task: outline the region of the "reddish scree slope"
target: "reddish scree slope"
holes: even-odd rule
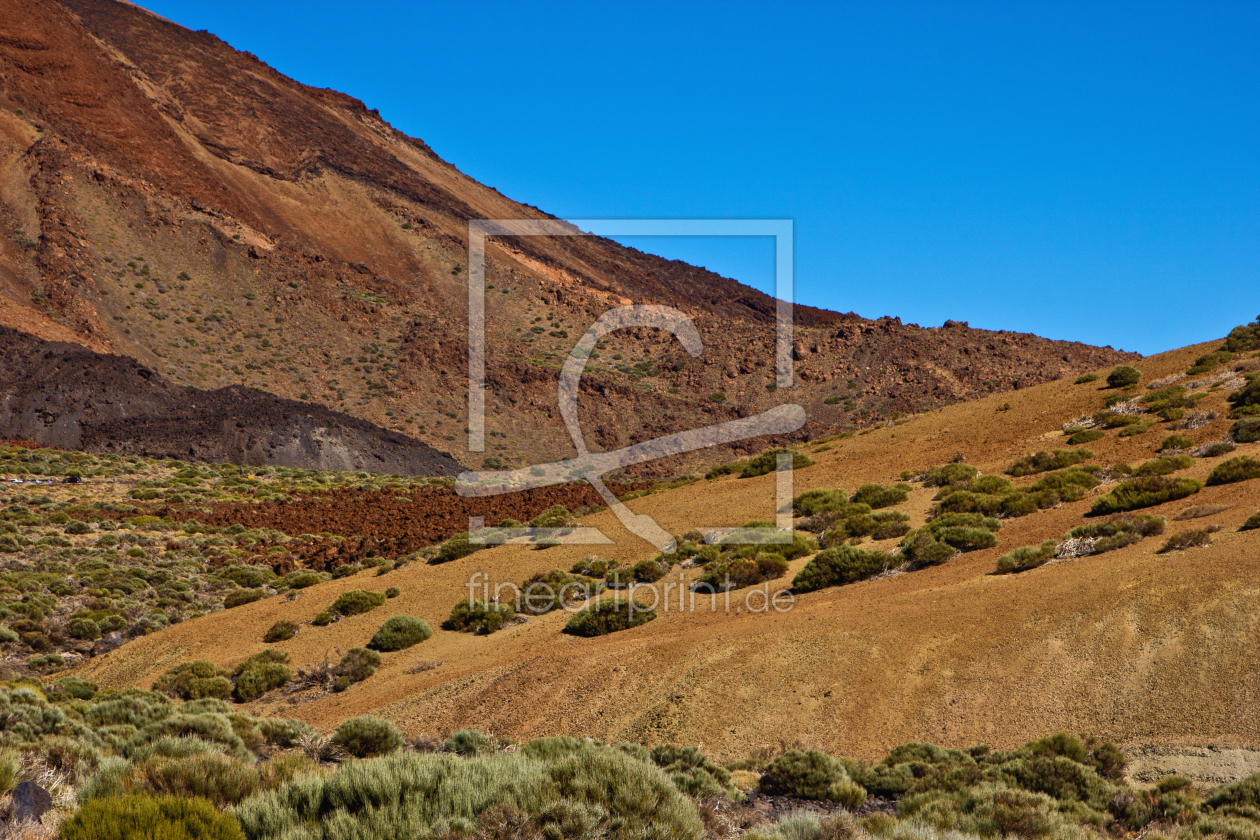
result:
[[[0,221],[11,235],[0,239],[0,325],[131,357],[182,385],[206,388],[247,385],[334,408],[445,449],[460,447],[466,426],[467,222],[475,218],[553,218],[464,176],[421,141],[398,132],[357,99],[297,83],[207,33],[192,32],[130,4],[106,0],[0,0]],[[488,456],[517,465],[573,453],[554,406],[559,360],[598,314],[629,302],[673,305],[698,321],[706,351],[696,360],[654,329],[618,333],[589,367],[581,402],[585,428],[606,448],[758,411],[789,399],[808,406],[809,434],[1045,381],[1130,357],[1112,350],[954,324],[938,329],[795,307],[797,388],[788,393],[768,389],[773,379],[774,303],[768,296],[703,269],[657,258],[593,237],[492,239],[486,265]],[[667,471],[696,466],[680,462],[658,468]]]

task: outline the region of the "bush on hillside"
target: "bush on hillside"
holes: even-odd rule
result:
[[[1125,512],[1157,505],[1185,498],[1200,491],[1204,484],[1191,478],[1174,478],[1166,476],[1141,477],[1123,481],[1107,494],[1096,499],[1091,508],[1089,515],[1094,516]]]
[[[1046,540],[1039,546],[1030,546],[1018,548],[1001,556],[996,562],[996,574],[1009,574],[1022,572],[1036,568],[1054,559],[1056,544],[1054,540]]]
[[[354,683],[364,681],[374,674],[381,661],[381,656],[378,652],[359,647],[351,649],[344,655],[335,669],[337,680],[333,690],[342,691]]]
[[[301,571],[286,577],[285,581],[291,589],[303,589],[322,582],[322,578],[319,573],[311,571]]]
[[[1211,545],[1210,529],[1193,529],[1180,532],[1169,537],[1163,546],[1159,549],[1159,553],[1166,553],[1184,550],[1195,547],[1206,547]]]
[[[332,612],[345,616],[350,616],[368,612],[384,604],[386,600],[385,594],[364,590],[350,590],[338,596],[329,608]]]
[[[1260,374],[1253,373],[1247,375],[1244,387],[1228,395],[1227,400],[1232,405],[1231,416],[1244,416],[1253,414],[1252,409],[1260,411]]]
[[[428,564],[440,564],[460,559],[487,547],[484,543],[471,543],[469,533],[460,533],[441,544],[433,557],[429,559]]]
[[[1237,421],[1231,426],[1230,435],[1236,443],[1248,443],[1260,441],[1260,417],[1247,417]]]
[[[706,564],[702,575],[697,581],[696,586],[697,590],[711,593],[753,586],[771,580],[781,578],[790,568],[788,561],[778,554],[760,553],[754,557],[720,559]]]
[[[442,629],[461,632],[468,632],[484,635],[496,632],[515,617],[515,609],[509,604],[494,604],[474,599],[467,599],[456,604],[448,618],[442,624]]]
[[[1235,353],[1223,350],[1218,350],[1211,353],[1198,357],[1186,373],[1192,376],[1211,371],[1235,358]]]
[[[1140,465],[1133,471],[1132,475],[1140,477],[1168,475],[1178,471],[1190,468],[1194,463],[1194,459],[1186,455],[1179,454],[1175,455],[1164,455]]]
[[[270,627],[264,636],[264,643],[270,644],[291,639],[296,635],[299,626],[294,622],[283,620],[279,620]]]
[[[849,505],[848,496],[843,490],[835,489],[817,489],[804,492],[793,499],[793,512],[795,516],[812,516],[824,512],[844,509]]]
[[[595,637],[636,627],[655,619],[657,615],[656,610],[633,600],[614,597],[600,601],[574,614],[563,629],[563,633],[584,637]]]
[[[1079,445],[1099,440],[1106,437],[1105,431],[1097,429],[1086,429],[1075,432],[1068,438],[1067,443],[1070,445]]]
[[[905,484],[897,484],[886,487],[877,483],[867,483],[858,488],[850,499],[851,503],[868,505],[872,510],[896,505],[905,501],[911,488]]]
[[[282,686],[292,678],[292,672],[286,665],[289,658],[288,654],[274,649],[267,649],[250,657],[238,666],[233,674],[233,692],[235,699],[241,702],[247,702],[257,699],[266,693]]]
[[[1114,368],[1108,375],[1106,381],[1108,386],[1112,388],[1129,388],[1138,384],[1141,376],[1140,371],[1131,366],[1123,365]]]
[[[927,472],[923,482],[925,486],[943,487],[958,485],[968,485],[979,473],[976,467],[963,463],[951,463],[934,467]]]
[[[1100,379],[1099,375],[1091,373],[1087,373],[1080,376],[1072,383],[1076,385],[1087,384],[1096,381]]]
[[[1260,349],[1260,316],[1249,324],[1235,327],[1226,338],[1221,349],[1231,353],[1241,353]]]
[[[792,469],[800,469],[814,465],[813,460],[806,455],[784,448],[775,448],[766,451],[749,460],[743,467],[740,473],[741,478],[755,477],[767,474],[777,469],[777,459],[779,454],[792,454]]]
[[[1208,486],[1215,486],[1260,478],[1260,460],[1244,456],[1240,456],[1221,463],[1209,474],[1206,482]]]
[[[1066,468],[1083,462],[1093,457],[1094,453],[1086,448],[1077,450],[1056,450],[1052,453],[1041,451],[1017,461],[1007,470],[1008,474],[1017,477]]]
[[[223,699],[231,695],[232,687],[230,673],[205,660],[195,660],[173,667],[155,680],[153,690],[173,698],[185,700],[197,700],[205,698]]]
[[[522,583],[514,606],[518,612],[531,615],[542,615],[557,609],[563,609],[573,604],[587,601],[604,591],[606,584],[589,578],[568,573],[558,569],[552,569],[546,572],[535,574]],[[628,571],[640,582],[653,582],[668,573],[670,561],[666,555],[661,555],[654,561],[642,561]]]
[[[372,637],[367,647],[375,651],[391,652],[405,649],[424,641],[432,636],[432,631],[428,623],[420,619],[404,615],[396,615],[386,620]]]
[[[257,601],[266,597],[266,593],[258,589],[238,589],[228,594],[224,599],[223,605],[225,609],[230,609]]]
[[[142,837],[157,840],[246,840],[237,821],[233,816],[221,812],[205,799],[164,796],[131,795],[89,800],[63,824],[59,837],[63,840],[107,840]]]
[[[359,758],[368,758],[387,754],[401,747],[403,743],[403,737],[400,731],[388,721],[370,716],[360,716],[347,719],[338,726],[331,737],[331,741],[350,755]]]
[[[1241,531],[1260,529],[1260,511],[1248,518],[1239,529]]]
[[[1134,544],[1147,537],[1162,534],[1164,530],[1166,521],[1163,516],[1125,513],[1105,523],[1092,523],[1073,528],[1064,535],[1064,540],[1085,539],[1093,541],[1089,554],[1100,554]]]
[[[1177,450],[1188,449],[1194,446],[1194,441],[1180,434],[1174,434],[1166,437],[1158,447],[1158,451],[1162,452],[1170,450]]]
[[[572,574],[598,579],[603,578],[618,565],[616,561],[590,556],[574,563],[570,570]]]
[[[767,794],[790,796],[802,799],[840,802],[850,810],[856,810],[866,798],[866,791],[852,782],[843,763],[822,751],[791,749],[768,764],[760,785],[761,790]]]
[[[873,577],[887,569],[894,563],[893,557],[886,552],[863,550],[851,546],[843,545],[826,549],[816,554],[794,578],[791,588],[796,592],[809,592],[828,587],[849,584]]]

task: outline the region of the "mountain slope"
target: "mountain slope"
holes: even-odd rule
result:
[[[0,324],[134,358],[180,384],[211,388],[240,383],[336,408],[444,448],[463,446],[466,425],[467,221],[476,218],[551,218],[463,175],[422,142],[399,133],[356,99],[296,83],[207,33],[195,33],[117,0],[0,0],[0,219],[9,235],[0,241]],[[489,456],[516,465],[573,453],[554,406],[559,363],[596,315],[622,303],[662,303],[682,309],[701,325],[707,350],[695,360],[651,330],[616,333],[588,368],[581,402],[590,434],[606,447],[748,414],[787,400],[810,405],[809,434],[1056,378],[1132,356],[1109,349],[952,325],[937,330],[796,306],[799,387],[790,393],[772,393],[774,303],[768,296],[716,274],[591,237],[492,238],[486,255]]]
[[[560,634],[569,615],[551,613],[485,637],[442,630],[418,647],[387,656],[377,676],[344,692],[292,706],[283,692],[259,703],[257,709],[304,717],[327,730],[349,715],[372,712],[389,718],[414,735],[474,727],[518,738],[561,733],[613,741],[700,743],[715,754],[734,758],[786,738],[872,760],[905,741],[1008,747],[1059,729],[1156,745],[1221,744],[1260,747],[1260,719],[1253,713],[1260,686],[1252,661],[1260,623],[1260,531],[1239,528],[1260,509],[1260,479],[1205,488],[1192,497],[1143,509],[1168,518],[1166,535],[1209,526],[1217,528],[1208,547],[1162,552],[1163,536],[1103,554],[1059,560],[1020,575],[993,575],[997,557],[1017,547],[1037,545],[1085,522],[1093,500],[1116,486],[1108,479],[1085,498],[1002,521],[999,546],[961,554],[937,566],[799,595],[786,612],[743,608],[748,590],[735,590],[728,609],[722,597],[685,594],[699,570],[674,570],[654,588],[673,605],[645,626],[590,640]],[[562,545],[543,552],[507,545],[437,566],[413,563],[379,578],[366,573],[305,589],[298,600],[268,599],[150,635],[86,665],[83,675],[113,686],[144,684],[175,663],[201,656],[228,667],[263,648],[262,633],[279,618],[303,625],[295,638],[277,645],[296,663],[318,662],[327,650],[363,644],[384,618],[383,610],[320,627],[308,623],[344,590],[400,588],[388,612],[416,615],[437,626],[474,586],[524,580],[550,568],[567,568],[592,548]],[[806,448],[817,464],[795,472],[796,492],[884,483],[963,456],[985,474],[999,474],[1034,451],[1066,448],[1063,426],[1097,409],[1111,391],[1062,381],[932,411],[894,427]],[[629,502],[676,534],[700,526],[727,526],[770,515],[775,476],[701,482]],[[1153,459],[1172,423],[1126,437],[1113,430],[1091,443],[1089,463],[1102,467]],[[628,564],[654,556],[650,547],[624,533],[607,511],[581,520],[606,530],[619,544],[595,549],[599,555]],[[1144,385],[1181,372],[1213,346],[1203,345],[1148,358],[1141,364]],[[1200,378],[1198,411],[1222,413],[1238,375]],[[1203,479],[1229,457],[1260,457],[1260,443],[1251,441],[1228,453],[1196,458],[1176,476]],[[1221,415],[1177,432],[1197,445],[1223,439],[1232,421]],[[898,509],[920,526],[932,507],[936,488],[917,485]],[[802,557],[773,588],[784,587],[808,560]],[[863,546],[891,549],[892,540]],[[1015,479],[1025,487],[1041,475]]]

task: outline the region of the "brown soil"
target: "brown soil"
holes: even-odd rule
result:
[[[1260,505],[1260,481],[1206,488],[1194,498],[1152,509],[1170,518],[1192,503],[1230,506],[1200,522],[1221,526],[1210,547],[1161,555],[1159,537],[1108,554],[1052,563],[1023,575],[993,576],[995,557],[1018,546],[1038,544],[1084,522],[1089,499],[1004,522],[999,548],[965,554],[941,566],[804,595],[785,613],[743,610],[744,591],[735,593],[728,612],[721,597],[697,596],[694,610],[678,611],[677,571],[658,585],[671,587],[672,607],[647,625],[594,640],[561,635],[567,615],[546,615],[484,638],[442,630],[418,647],[386,656],[378,675],[342,694],[291,706],[280,693],[255,704],[258,712],[300,716],[327,730],[349,715],[371,712],[390,718],[410,733],[443,733],[469,725],[516,738],[561,733],[615,740],[698,743],[722,757],[737,758],[784,738],[856,757],[877,758],[895,744],[916,740],[959,746],[986,743],[1007,748],[1056,731],[1091,732],[1129,744],[1182,749],[1204,744],[1260,749],[1260,677],[1253,666],[1260,632],[1260,532],[1236,530]],[[363,643],[390,613],[409,613],[438,625],[480,572],[492,582],[517,582],[550,567],[566,568],[591,549],[563,546],[540,552],[508,545],[440,566],[411,565],[378,578],[366,573],[312,587],[292,601],[267,600],[176,626],[92,661],[81,674],[109,685],[145,684],[177,662],[202,656],[227,667],[262,649],[261,635],[278,618],[302,623],[298,636],[279,645],[299,664]],[[1100,405],[1109,392],[1061,381],[922,414],[904,424],[835,443],[795,476],[797,490],[855,486],[948,461],[959,451],[984,472],[999,472],[1030,452],[1063,446],[1062,424]],[[734,524],[772,512],[774,476],[703,482],[630,502],[672,531]],[[318,628],[308,622],[343,590],[401,588],[388,608]],[[1158,430],[1091,443],[1097,464],[1137,463],[1152,457],[1164,433]],[[626,562],[651,556],[653,549],[621,532],[610,512],[584,518],[618,541],[597,553]],[[1210,345],[1149,358],[1140,364],[1147,381],[1184,369]],[[932,489],[916,489],[900,508],[922,523],[931,504]],[[1198,443],[1220,438],[1230,423],[1223,418],[1186,433]],[[1204,459],[1185,472],[1202,480],[1220,459]],[[421,659],[445,664],[414,675],[407,670]],[[1200,405],[1220,411],[1225,395],[1216,392]],[[1260,455],[1260,444],[1243,444],[1235,454]]]
[[[462,469],[451,457],[416,440],[321,406],[289,400],[237,386],[209,391],[180,386],[129,358],[99,354],[74,344],[47,342],[0,326],[0,433],[66,449],[254,465],[277,465],[317,469],[364,470],[413,475],[453,475]]]
[[[127,356],[180,384],[208,388],[242,384],[338,409],[445,450],[466,441],[467,221],[474,218],[552,218],[466,177],[419,140],[403,136],[357,99],[297,83],[209,34],[191,32],[130,4],[105,0],[0,0],[0,78],[0,225],[0,325]],[[773,391],[774,302],[766,295],[700,268],[649,256],[601,238],[502,238],[489,243],[486,266],[488,455],[518,466],[573,454],[555,407],[558,364],[596,315],[624,303],[662,303],[680,308],[700,324],[706,351],[696,360],[654,329],[612,335],[584,382],[581,411],[593,445],[610,448],[755,412],[790,399],[807,406],[810,424],[795,440],[839,426],[876,424],[897,411],[914,411],[1035,384],[1132,357],[1113,350],[949,323],[934,329],[796,306],[796,389]],[[666,474],[698,469],[700,455],[645,467]]]

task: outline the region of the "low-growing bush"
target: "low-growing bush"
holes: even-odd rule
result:
[[[428,560],[429,564],[440,564],[460,559],[487,547],[485,544],[471,542],[469,534],[463,533],[455,536],[442,543],[433,557]]]
[[[174,698],[185,700],[196,700],[204,698],[224,699],[232,693],[230,673],[205,660],[196,660],[180,664],[169,670],[155,680],[153,690]]]
[[[943,487],[957,485],[965,485],[975,478],[978,473],[977,468],[968,464],[955,462],[934,467],[928,471],[924,479],[924,485],[931,487]]]
[[[286,582],[291,589],[304,589],[322,582],[322,578],[319,573],[311,571],[302,571],[286,577]]]
[[[1130,479],[1122,482],[1107,494],[1096,499],[1091,507],[1090,515],[1095,516],[1124,512],[1153,506],[1185,498],[1200,491],[1204,485],[1200,482],[1187,477],[1174,478],[1164,475]]]
[[[357,758],[366,758],[388,754],[402,746],[403,737],[400,731],[388,721],[370,716],[360,716],[345,720],[336,729],[331,737],[332,742],[349,754]]]
[[[792,470],[813,466],[813,460],[806,455],[784,448],[774,448],[761,453],[748,461],[743,467],[740,473],[740,478],[750,478],[767,474],[777,469],[777,459],[780,454],[792,454]]]
[[[384,604],[386,600],[384,593],[373,592],[365,590],[351,590],[340,594],[329,607],[331,611],[344,616],[351,616],[366,613]]]
[[[1159,553],[1166,553],[1183,550],[1195,547],[1206,547],[1211,545],[1211,529],[1194,529],[1180,532],[1169,537],[1163,546],[1159,549]]]
[[[1073,383],[1077,385],[1086,384],[1096,381],[1100,379],[1099,375],[1091,373],[1080,375]]]
[[[432,631],[427,622],[411,616],[398,615],[387,619],[373,636],[368,645],[371,650],[387,652],[402,650],[420,643],[431,637]]]
[[[272,625],[265,634],[263,639],[264,643],[270,644],[291,639],[296,635],[299,626],[293,622],[284,620],[279,620]]]
[[[1137,385],[1141,377],[1141,373],[1136,368],[1126,365],[1122,365],[1114,368],[1108,375],[1106,380],[1108,387],[1124,389]]]
[[[465,729],[454,732],[442,744],[442,751],[467,757],[491,750],[493,746],[493,739],[481,731],[473,729]],[[537,749],[532,752],[537,754],[541,751]]]
[[[781,578],[789,569],[789,562],[779,554],[760,553],[754,557],[726,558],[710,562],[704,568],[704,572],[697,582],[698,590],[712,593],[753,586],[771,580]]]
[[[1248,518],[1239,529],[1242,531],[1260,529],[1260,511]]]
[[[856,810],[866,798],[866,791],[851,780],[843,764],[829,755],[817,750],[805,750],[793,749],[778,757],[767,767],[760,786],[764,792],[774,795],[783,795],[812,800],[830,800],[839,802],[850,810]]]
[[[1260,441],[1260,417],[1245,417],[1235,422],[1231,427],[1230,434],[1236,443],[1248,443]]]
[[[874,577],[887,569],[895,562],[892,556],[885,552],[865,550],[846,545],[826,549],[816,554],[794,578],[791,588],[796,592],[812,592],[823,588],[848,584]]]
[[[340,662],[336,667],[337,682],[333,690],[340,691],[344,690],[351,684],[365,680],[374,674],[381,661],[381,657],[378,652],[358,647],[349,650],[342,658]]]
[[[1017,461],[1007,470],[1008,474],[1017,477],[1066,468],[1083,462],[1093,457],[1094,453],[1086,448],[1076,450],[1056,450],[1052,453],[1041,451]]]
[[[570,571],[573,574],[596,579],[603,578],[618,565],[616,561],[589,556],[574,563]]]
[[[509,604],[496,604],[474,599],[467,599],[455,605],[449,617],[441,625],[443,629],[462,632],[470,632],[483,635],[495,632],[515,617],[515,609]]]
[[[1008,574],[1017,573],[1033,569],[1043,565],[1055,557],[1056,544],[1054,540],[1046,540],[1039,546],[1030,546],[1018,548],[1001,556],[996,562],[996,574]]]
[[[282,686],[292,678],[292,672],[286,664],[289,658],[288,654],[274,649],[267,649],[250,657],[236,667],[232,677],[234,698],[240,702],[247,702],[257,699],[266,693]]]
[[[1260,410],[1260,374],[1247,374],[1246,384],[1240,389],[1228,395],[1227,400],[1232,405],[1231,416],[1244,416],[1253,415],[1254,412],[1248,409]]]
[[[1190,456],[1179,454],[1174,455],[1164,455],[1141,464],[1133,471],[1133,475],[1140,477],[1169,475],[1174,472],[1190,468],[1194,464],[1194,460]]]
[[[614,597],[602,600],[574,614],[564,627],[563,633],[584,637],[595,637],[636,627],[655,619],[657,615],[656,610],[632,599],[623,599]]]
[[[266,593],[257,589],[238,589],[229,593],[224,599],[223,604],[225,609],[229,609],[258,601],[266,597]]]
[[[1221,463],[1209,475],[1206,482],[1208,486],[1215,486],[1260,478],[1260,460],[1245,456],[1240,456]]]
[[[1106,433],[1098,429],[1085,429],[1073,433],[1066,442],[1070,445],[1079,445],[1099,440],[1106,437]]]
[[[851,503],[868,505],[872,510],[896,505],[905,501],[911,488],[905,484],[897,484],[886,487],[876,483],[867,483],[858,488],[850,499]]]
[[[1166,437],[1158,447],[1158,451],[1162,452],[1170,450],[1190,449],[1194,444],[1193,440],[1178,434],[1174,434]]]
[[[540,615],[591,599],[604,591],[605,584],[592,579],[568,573],[557,568],[544,572],[535,574],[522,583],[514,606],[517,612],[533,615]],[[639,582],[653,582],[660,579],[670,568],[670,561],[664,554],[654,560],[642,561],[627,571]]]
[[[157,840],[246,840],[235,817],[220,811],[205,799],[164,796],[130,795],[90,800],[81,807],[63,824],[59,837],[63,840],[123,840],[142,837]]]

